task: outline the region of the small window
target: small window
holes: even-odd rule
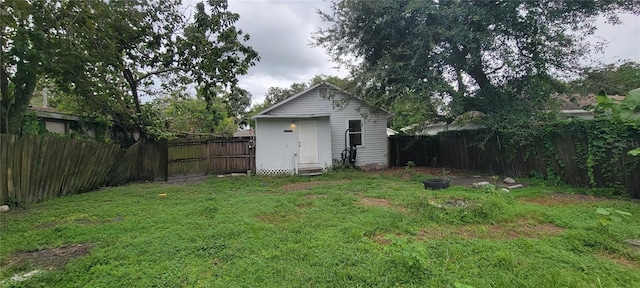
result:
[[[319,88],[319,94],[320,98],[323,98],[324,99],[328,98],[328,89],[326,88]]]
[[[58,134],[67,134],[67,124],[63,122],[45,121],[45,128],[48,132]]]
[[[363,144],[363,137],[362,121],[360,120],[348,120],[349,132],[349,145],[352,146],[362,146]]]

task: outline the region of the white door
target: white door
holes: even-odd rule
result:
[[[299,155],[299,159],[300,163],[318,163],[318,157],[317,134],[317,120],[301,120],[298,124]]]

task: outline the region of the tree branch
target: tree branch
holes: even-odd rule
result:
[[[137,87],[140,80],[136,80],[133,75],[132,71],[128,68],[123,69],[123,74],[130,87],[134,100],[136,112],[138,116],[141,112],[140,102],[138,96],[138,92]],[[136,117],[136,122],[139,122],[139,117]]]
[[[144,74],[144,75],[134,81],[139,82],[143,80],[152,76],[161,74],[169,72],[176,71],[180,70],[183,71],[183,69],[176,67],[171,67],[173,68],[168,68],[155,71]]]

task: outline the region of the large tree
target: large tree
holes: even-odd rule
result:
[[[106,117],[125,130],[145,133],[148,127],[141,103],[141,97],[170,94],[175,89],[195,84],[204,88],[205,104],[213,103],[212,98],[217,96],[215,87],[222,87],[233,109],[244,110],[248,104],[248,93],[238,87],[237,75],[245,74],[258,58],[257,52],[245,44],[249,36],[234,26],[240,15],[227,11],[227,2],[212,0],[197,4],[192,18],[185,17],[179,0],[123,0],[51,1],[41,0],[27,1],[11,0],[15,3],[8,13],[16,19],[27,19],[2,35],[3,52],[7,50],[16,63],[3,64],[3,71],[16,71],[20,63],[38,72],[34,80],[45,75],[76,100],[78,112],[90,111]],[[18,106],[12,103],[28,102],[33,93],[32,89],[24,93],[5,98],[3,89],[3,99],[13,99],[11,105],[17,108],[12,115],[19,115],[24,112],[25,105]],[[33,60],[19,53],[18,40],[28,36],[41,41],[30,40],[24,45],[40,58]],[[72,19],[68,22],[37,21],[39,13],[54,19]],[[37,5],[48,7],[53,11],[39,12]],[[16,79],[21,75],[16,72],[5,78]],[[15,7],[21,7],[23,1],[28,8],[21,12]],[[49,44],[65,43],[62,49]],[[41,51],[50,51],[54,57],[50,58]],[[36,38],[44,32],[51,37]],[[65,41],[55,42],[58,37]],[[44,62],[50,63],[40,69]],[[27,27],[25,33],[21,27]]]
[[[148,122],[152,124],[150,128],[157,135],[169,138],[184,134],[203,134],[221,136],[232,136],[238,127],[237,118],[232,117],[228,114],[230,110],[223,97],[215,97],[208,101],[204,99],[205,89],[199,89],[195,97],[184,92],[174,91],[170,95],[158,97],[152,101],[141,106],[146,115],[150,115]]]
[[[86,60],[88,52],[93,51],[86,41],[77,41],[84,36],[72,32],[83,28],[87,22],[87,15],[91,14],[90,8],[82,1],[55,3],[48,1],[7,0],[0,2],[0,133],[17,132],[21,125],[23,115],[32,96],[39,78],[48,73],[62,72],[72,74],[76,71],[83,70],[82,62]]]
[[[485,124],[495,128],[510,127],[519,122],[544,119],[550,109],[549,96],[563,86],[554,79],[569,71],[575,72],[579,65],[579,59],[590,51],[585,38],[594,32],[595,16],[604,15],[612,22],[617,23],[616,13],[623,11],[640,13],[640,2],[633,0],[601,1],[527,0],[466,1],[462,0],[378,0],[343,0],[334,2],[331,11],[319,13],[331,25],[315,34],[315,43],[325,48],[338,61],[344,62],[355,57],[360,62],[352,67],[358,95],[372,104],[388,108],[411,109],[424,119],[446,115],[450,117],[469,111],[480,111],[485,117]]]

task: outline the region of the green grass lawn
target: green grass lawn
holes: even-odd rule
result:
[[[346,172],[313,177],[267,177],[211,178],[201,182],[182,184],[135,184],[65,197],[0,214],[0,286],[57,287],[387,287],[405,286],[426,287],[611,287],[640,287],[640,254],[624,240],[640,238],[640,202],[568,194],[584,190],[539,184],[505,193],[453,186],[446,190],[430,191],[423,189],[421,181],[426,176],[410,173],[404,176],[378,173]],[[604,229],[598,225],[597,207],[615,208],[634,214]],[[10,278],[37,269],[41,272],[19,283]]]

